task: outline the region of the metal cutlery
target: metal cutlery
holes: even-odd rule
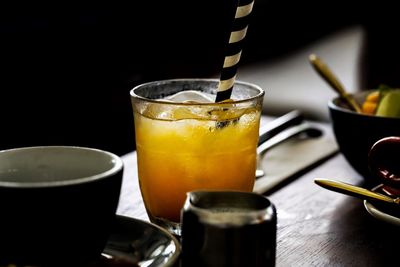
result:
[[[256,174],[256,178],[259,178],[265,175],[265,173],[260,167],[260,160],[264,153],[270,149],[278,145],[291,138],[298,136],[302,134],[309,138],[314,138],[319,137],[323,134],[322,130],[312,126],[307,123],[304,123],[299,125],[293,126],[281,132],[270,138],[257,147],[257,158],[258,158]]]
[[[318,185],[326,189],[344,194],[362,199],[375,200],[383,201],[387,203],[400,204],[400,197],[393,198],[386,195],[380,194],[364,188],[349,184],[344,182],[326,179],[315,179],[314,182]]]

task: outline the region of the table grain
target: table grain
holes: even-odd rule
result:
[[[337,153],[313,168],[302,173],[281,187],[265,194],[276,206],[278,219],[276,266],[400,266],[398,255],[400,235],[399,227],[377,219],[368,214],[363,205],[362,200],[323,189],[314,183],[315,178],[331,178],[366,187],[371,187],[372,185],[365,184],[363,178],[351,168],[341,153]],[[123,215],[149,221],[142,200],[138,184],[135,151],[122,157],[125,165],[123,186],[117,213]]]

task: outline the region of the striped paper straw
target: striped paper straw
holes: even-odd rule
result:
[[[223,66],[217,91],[216,102],[219,102],[230,98],[236,77],[237,67],[240,60],[242,49],[242,44],[246,35],[247,30],[250,16],[253,6],[254,0],[239,0],[235,15],[226,52]]]

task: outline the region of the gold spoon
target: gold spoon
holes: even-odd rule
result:
[[[344,87],[337,77],[336,77],[326,64],[317,56],[314,54],[309,55],[309,60],[312,65],[317,72],[335,91],[349,104],[352,109],[358,113],[362,113],[361,109],[357,103],[352,97],[351,95],[347,93]]]
[[[381,194],[372,191],[361,187],[356,186],[346,183],[338,181],[331,180],[325,179],[315,179],[314,182],[324,188],[337,192],[344,194],[362,199],[377,200],[383,201],[389,203],[396,204],[400,204],[400,197],[394,198]]]

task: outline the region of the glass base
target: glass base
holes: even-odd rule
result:
[[[173,222],[166,219],[157,217],[150,215],[149,214],[150,221],[155,224],[165,229],[173,235],[178,238],[178,241],[180,239],[181,235],[181,223]]]

